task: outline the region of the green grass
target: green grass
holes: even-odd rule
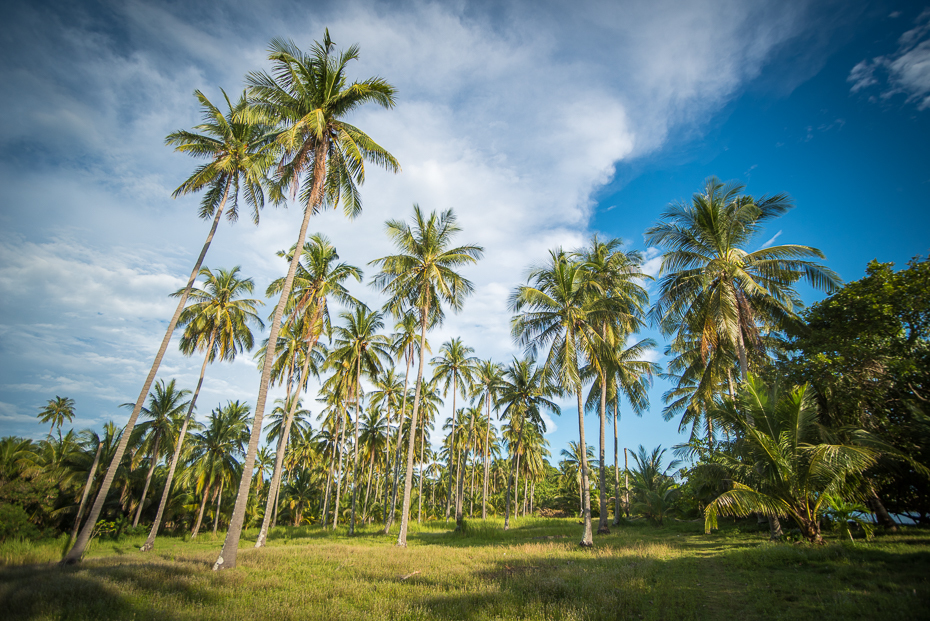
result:
[[[880,536],[871,543],[773,544],[752,527],[728,527],[708,537],[697,523],[677,523],[657,529],[642,523],[625,524],[595,539],[595,549],[578,548],[581,528],[576,519],[517,519],[509,532],[501,531],[501,521],[470,521],[464,537],[440,521],[412,527],[407,550],[397,548],[373,526],[350,539],[343,529],[334,534],[315,527],[274,529],[265,550],[251,549],[256,532],[244,532],[236,569],[216,573],[209,570],[222,544],[222,536],[202,535],[194,542],[160,537],[152,554],[137,552],[145,537],[95,542],[86,560],[77,567],[59,568],[53,561],[60,557],[62,543],[0,545],[0,614],[6,619],[341,619],[755,619],[919,619],[930,615],[930,532],[915,529]]]

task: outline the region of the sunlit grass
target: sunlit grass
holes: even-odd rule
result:
[[[839,619],[920,618],[930,606],[930,532],[915,530],[880,537],[870,544],[831,543],[825,546],[768,543],[763,533],[730,528],[706,537],[697,523],[675,523],[658,529],[643,523],[625,524],[596,539],[594,550],[580,549],[581,527],[575,519],[514,519],[511,530],[502,531],[502,520],[468,520],[464,536],[443,522],[411,523],[408,549],[394,547],[397,531],[386,537],[376,525],[364,526],[351,538],[342,526],[334,532],[314,527],[277,527],[264,550],[252,549],[256,531],[245,531],[236,569],[215,573],[210,570],[224,538],[209,532],[193,540],[159,537],[154,553],[138,553],[144,536],[96,542],[82,565],[63,569],[49,563],[60,553],[51,542],[26,548],[0,547],[4,560],[45,564],[0,568],[0,597],[5,618],[54,619],[387,619]]]

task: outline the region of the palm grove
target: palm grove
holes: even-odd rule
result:
[[[775,538],[787,519],[808,541],[819,542],[824,521],[869,508],[890,527],[889,511],[912,511],[926,521],[930,508],[927,480],[928,319],[929,262],[916,258],[905,271],[873,262],[865,279],[843,286],[817,249],[799,244],[755,248],[761,227],[793,206],[787,194],[752,198],[741,185],[710,178],[689,202],[672,203],[646,235],[647,242],[664,250],[654,301],[649,300],[643,257],[615,240],[593,237],[582,249],[554,249],[528,267],[526,280],[509,295],[512,337],[523,353],[505,362],[482,359],[461,338],[431,344],[427,334],[464,305],[474,286],[460,271],[482,258],[482,247],[460,243],[456,214],[414,208],[410,221],[390,220],[384,228],[396,252],[359,267],[345,263],[324,233],[309,234],[311,215],[340,207],[349,219],[360,212],[366,161],[397,173],[401,166],[388,151],[344,118],[365,103],[393,108],[396,90],[380,77],[351,82],[346,71],[360,50],[336,51],[328,33],[306,53],[284,39],[270,43],[271,70],[249,73],[244,94],[218,108],[198,91],[204,122],[166,137],[168,145],[203,161],[174,194],[202,193],[200,216],[212,225],[175,311],[125,427],[62,433],[77,404],[57,395],[38,416],[50,431],[42,442],[10,437],[0,440],[0,538],[69,531],[71,542],[63,562],[79,562],[92,538],[136,528],[149,531],[142,551],[154,549],[159,532],[227,532],[214,569],[234,567],[243,528],[256,528],[259,548],[278,523],[356,530],[376,525],[405,547],[410,520],[451,520],[464,532],[467,518],[503,516],[503,529],[522,514],[580,516],[583,546],[635,515],[659,523],[671,516],[701,516],[708,531],[724,516],[767,518]],[[304,208],[297,241],[278,253],[288,270],[264,292],[275,304],[266,317],[252,281],[238,268],[203,265],[223,213],[233,223],[244,199],[256,224],[266,201],[282,205],[291,198]],[[664,449],[619,451],[618,422],[626,406],[637,415],[649,411],[648,388],[657,373],[671,381],[663,416],[691,434],[667,464]],[[215,405],[203,421],[194,416],[204,378],[214,363],[252,354],[261,373],[255,406],[236,399]],[[181,328],[180,351],[203,360],[194,391],[156,376],[175,329]],[[572,403],[578,414],[578,440],[560,451],[559,468],[551,466],[544,414],[560,415],[559,400]],[[364,281],[364,268],[374,272],[368,283],[387,299],[382,309],[372,309],[350,295],[347,283]],[[647,360],[655,342],[636,336],[649,323],[666,335],[666,370]],[[795,285],[801,281],[831,296],[804,311]],[[598,439],[585,438],[585,414],[598,417]],[[287,397],[266,403],[271,385],[282,386]],[[440,407],[450,405],[453,416],[440,427]],[[256,344],[254,334],[268,323],[268,339]]]

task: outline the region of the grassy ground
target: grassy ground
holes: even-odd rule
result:
[[[52,562],[60,556],[63,543],[41,545],[7,544],[0,546],[0,614],[5,619],[341,619],[745,619],[930,619],[930,531],[912,530],[881,536],[870,543],[772,544],[752,525],[727,527],[711,536],[702,535],[700,524],[680,523],[659,528],[639,523],[623,525],[595,539],[595,549],[579,549],[580,529],[577,520],[524,518],[505,534],[497,521],[470,521],[468,536],[457,535],[441,522],[413,528],[406,551],[371,527],[353,538],[312,527],[275,529],[266,550],[251,549],[256,532],[245,532],[236,569],[215,573],[210,570],[223,539],[205,535],[194,542],[159,537],[154,553],[138,553],[143,537],[94,542],[87,559],[77,567],[60,568]]]

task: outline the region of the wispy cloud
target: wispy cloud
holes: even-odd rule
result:
[[[783,231],[779,230],[776,234],[761,245],[759,249],[764,249],[772,246],[779,236],[781,236]]]

